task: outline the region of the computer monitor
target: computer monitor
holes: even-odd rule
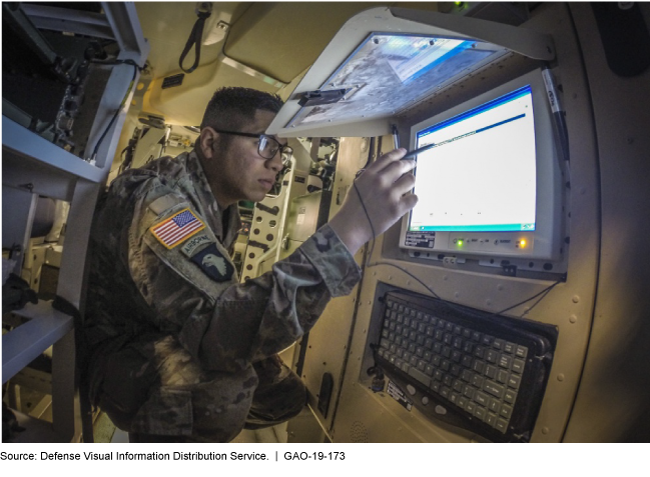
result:
[[[402,248],[438,257],[515,257],[553,261],[559,259],[561,246],[562,206],[562,175],[556,149],[553,120],[541,71],[536,70],[415,125],[411,129],[410,147],[414,149],[434,143],[434,147],[418,155],[414,192],[419,198],[418,204],[403,220],[400,244]]]

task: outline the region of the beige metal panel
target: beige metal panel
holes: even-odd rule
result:
[[[239,70],[216,61],[199,67],[190,74],[185,76],[182,86],[162,89],[163,78],[154,78],[143,98],[142,111],[164,115],[166,124],[185,126],[196,126],[200,125],[205,109],[213,94],[218,88],[236,86],[246,87],[273,93],[278,88],[253,77],[243,74]]]
[[[650,320],[648,320],[650,271],[648,205],[650,201],[648,182],[650,175],[650,97],[649,93],[650,69],[635,77],[625,78],[616,75],[608,68],[601,40],[590,5],[575,3],[571,8],[582,47],[589,84],[589,92],[592,97],[597,135],[601,185],[602,233],[601,261],[593,326],[584,374],[565,440],[574,442],[649,441],[650,431]],[[640,3],[646,17],[646,25],[650,25],[650,5]]]
[[[572,33],[568,11],[563,4],[549,4],[536,9],[534,18],[524,26],[553,35],[557,49],[559,67],[556,71],[563,86],[571,150],[571,184],[567,213],[570,217],[571,247],[568,251],[568,277],[566,282],[556,286],[534,309],[526,313],[529,304],[519,306],[506,314],[513,317],[521,317],[556,326],[559,331],[558,344],[545,395],[532,437],[532,442],[557,442],[562,440],[578,388],[590,334],[599,258],[599,233],[597,165],[589,99],[576,40]],[[431,294],[412,278],[394,266],[403,267],[427,284],[443,299],[482,310],[498,311],[533,296],[552,284],[552,280],[535,280],[517,277],[496,276],[486,273],[415,262],[397,249],[399,231],[394,227],[376,242],[371,263],[381,261],[381,265],[366,269],[348,362],[333,436],[336,441],[346,441],[351,437],[348,431],[355,424],[349,421],[362,413],[370,417],[382,415],[382,419],[372,418],[372,427],[366,423],[369,440],[373,442],[391,442],[395,440],[440,442],[450,440],[472,440],[472,435],[445,431],[443,425],[424,419],[415,411],[407,412],[382,393],[360,392],[370,384],[365,370],[373,363],[369,358],[368,343],[376,340],[377,325],[370,321],[377,281],[426,294]],[[395,429],[402,429],[397,436]],[[512,78],[505,76],[503,82]]]
[[[328,305],[309,335],[302,377],[309,391],[309,404],[324,430],[330,429],[336,410],[337,398],[341,388],[341,382],[348,353],[349,341],[356,309],[357,286],[348,296],[333,299]],[[341,138],[335,182],[333,186],[330,210],[330,218],[338,212],[358,170],[366,164],[369,152],[369,140],[364,138]],[[331,373],[334,382],[327,417],[318,411],[318,402],[323,373]],[[362,262],[363,250],[356,255],[357,264]]]
[[[360,11],[383,4],[379,2],[342,2],[338,3],[320,2],[262,2],[252,4],[232,27],[224,46],[224,53],[230,57],[286,83],[290,81],[305,68],[311,65],[339,28],[347,19]]]

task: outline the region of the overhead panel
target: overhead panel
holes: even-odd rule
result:
[[[476,19],[438,13],[396,8],[373,8],[356,15],[343,26],[307,73],[269,128],[269,133],[287,137],[306,136],[331,137],[348,136],[378,136],[390,133],[391,119],[415,104],[507,55],[513,53],[540,60],[550,60],[555,56],[550,36],[520,28]]]

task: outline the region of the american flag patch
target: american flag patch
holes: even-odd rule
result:
[[[184,209],[173,216],[149,228],[153,234],[166,248],[171,249],[204,228],[206,228],[202,221],[195,216],[189,209]]]

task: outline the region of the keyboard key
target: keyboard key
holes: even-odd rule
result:
[[[482,389],[485,378],[479,375],[475,375],[472,380],[472,385],[480,389]]]
[[[510,369],[512,365],[513,361],[512,357],[509,356],[505,354],[502,354],[499,358],[498,362],[499,366],[503,368]]]
[[[485,370],[484,374],[491,379],[496,379],[497,368],[493,366],[489,365],[487,365],[485,369]]]
[[[489,399],[488,395],[480,391],[477,391],[474,396],[474,401],[481,405],[482,406],[486,407],[489,403]]]
[[[421,371],[416,368],[412,367],[411,367],[408,372],[409,375],[426,386],[428,388],[431,384],[431,378]]]
[[[512,371],[519,374],[522,374],[524,369],[525,364],[524,361],[518,359],[514,359],[512,363]]]
[[[485,422],[492,427],[496,427],[497,419],[498,419],[497,415],[490,412],[488,412],[486,418],[485,417]]]
[[[497,419],[497,422],[495,428],[499,431],[505,434],[507,431],[508,423],[503,419]]]
[[[499,370],[497,374],[497,381],[500,383],[505,384],[507,383],[509,378],[509,374],[508,371],[504,370]]]
[[[476,359],[473,364],[472,369],[478,373],[483,374],[485,369],[486,364],[483,361]]]
[[[466,369],[462,371],[461,375],[461,379],[469,383],[472,379],[474,375],[474,373],[468,369]]]
[[[484,383],[483,390],[488,393],[500,399],[504,397],[505,387],[493,381],[487,380]]]
[[[463,391],[463,395],[469,399],[471,400],[473,399],[476,392],[476,389],[471,386],[467,385],[466,384]]]
[[[509,377],[508,383],[507,383],[510,388],[517,389],[519,388],[521,382],[521,378],[519,375],[513,374]]]
[[[516,400],[517,394],[516,392],[510,389],[507,389],[504,393],[504,401],[511,404],[514,404]]]

